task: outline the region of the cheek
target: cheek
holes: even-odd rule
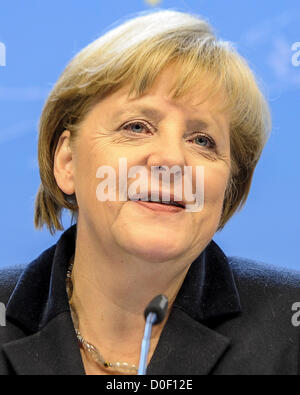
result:
[[[116,150],[106,147],[106,149],[101,149],[98,145],[82,144],[76,153],[74,164],[75,164],[75,188],[79,209],[83,213],[95,213],[101,211],[102,214],[119,211],[124,202],[118,202],[119,196],[119,159],[120,153]],[[108,166],[115,171],[116,178],[110,179],[107,173],[102,177],[97,177],[97,170],[103,166]],[[107,185],[107,181],[109,184],[111,179],[112,181],[110,191],[116,190],[116,200],[110,201],[105,198],[108,194],[108,189],[106,186],[102,195],[103,185]]]
[[[74,168],[75,190],[76,196],[80,211],[84,211],[84,209],[89,207],[93,210],[97,204],[96,188],[100,180],[96,178],[97,169],[101,164],[98,159],[99,157],[95,152],[90,150],[88,146],[82,144],[76,152],[74,159]]]
[[[229,171],[228,167],[224,165],[225,166],[220,166],[213,168],[214,167],[209,168],[205,168],[204,177],[204,198],[205,196],[204,204],[209,206],[213,205],[214,209],[218,207],[221,211],[223,204],[224,196],[227,185],[229,178]]]

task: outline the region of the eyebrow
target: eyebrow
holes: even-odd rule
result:
[[[114,113],[113,116],[114,119],[118,119],[122,117],[124,115],[129,114],[127,115],[139,114],[152,119],[158,123],[159,122],[165,117],[164,113],[157,109],[150,107],[145,107],[135,106],[135,107],[128,110],[121,110]],[[188,130],[198,131],[201,130],[205,130],[208,128],[208,124],[204,121],[199,119],[191,119],[186,122]]]

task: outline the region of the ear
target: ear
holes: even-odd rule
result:
[[[73,156],[70,143],[70,131],[66,130],[61,134],[58,142],[55,153],[54,160],[54,176],[59,187],[65,194],[70,195],[74,193],[75,189],[73,169]]]

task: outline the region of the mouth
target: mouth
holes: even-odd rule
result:
[[[149,200],[148,202],[156,204],[160,204],[173,206],[178,207],[185,208],[185,205],[183,203],[174,201],[170,200],[172,201],[155,201]],[[138,201],[143,201],[140,199],[138,199]]]
[[[131,200],[133,201],[141,206],[154,211],[166,212],[169,213],[173,212],[173,213],[182,211],[185,207],[183,203],[174,201],[154,201],[148,200],[150,201],[146,201],[139,199],[135,200]]]

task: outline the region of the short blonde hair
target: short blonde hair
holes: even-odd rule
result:
[[[222,214],[218,230],[222,229],[231,216],[244,205],[248,195],[254,170],[268,137],[271,127],[269,108],[246,61],[238,54],[231,43],[217,39],[208,23],[199,16],[171,10],[161,10],[141,13],[102,35],[76,55],[63,72],[49,96],[42,111],[39,127],[38,155],[41,183],[36,197],[35,208],[35,227],[40,228],[45,224],[52,234],[57,230],[63,230],[61,215],[64,208],[70,210],[73,220],[79,214],[75,195],[69,196],[64,194],[57,185],[54,175],[54,156],[59,137],[65,129],[71,130],[71,139],[75,138],[80,125],[87,114],[97,102],[129,83],[131,88],[129,95],[135,93],[138,97],[151,87],[163,68],[174,62],[178,68],[178,76],[172,90],[174,99],[182,96],[201,84],[208,97],[225,91],[224,110],[230,111],[231,175],[225,194]]]

